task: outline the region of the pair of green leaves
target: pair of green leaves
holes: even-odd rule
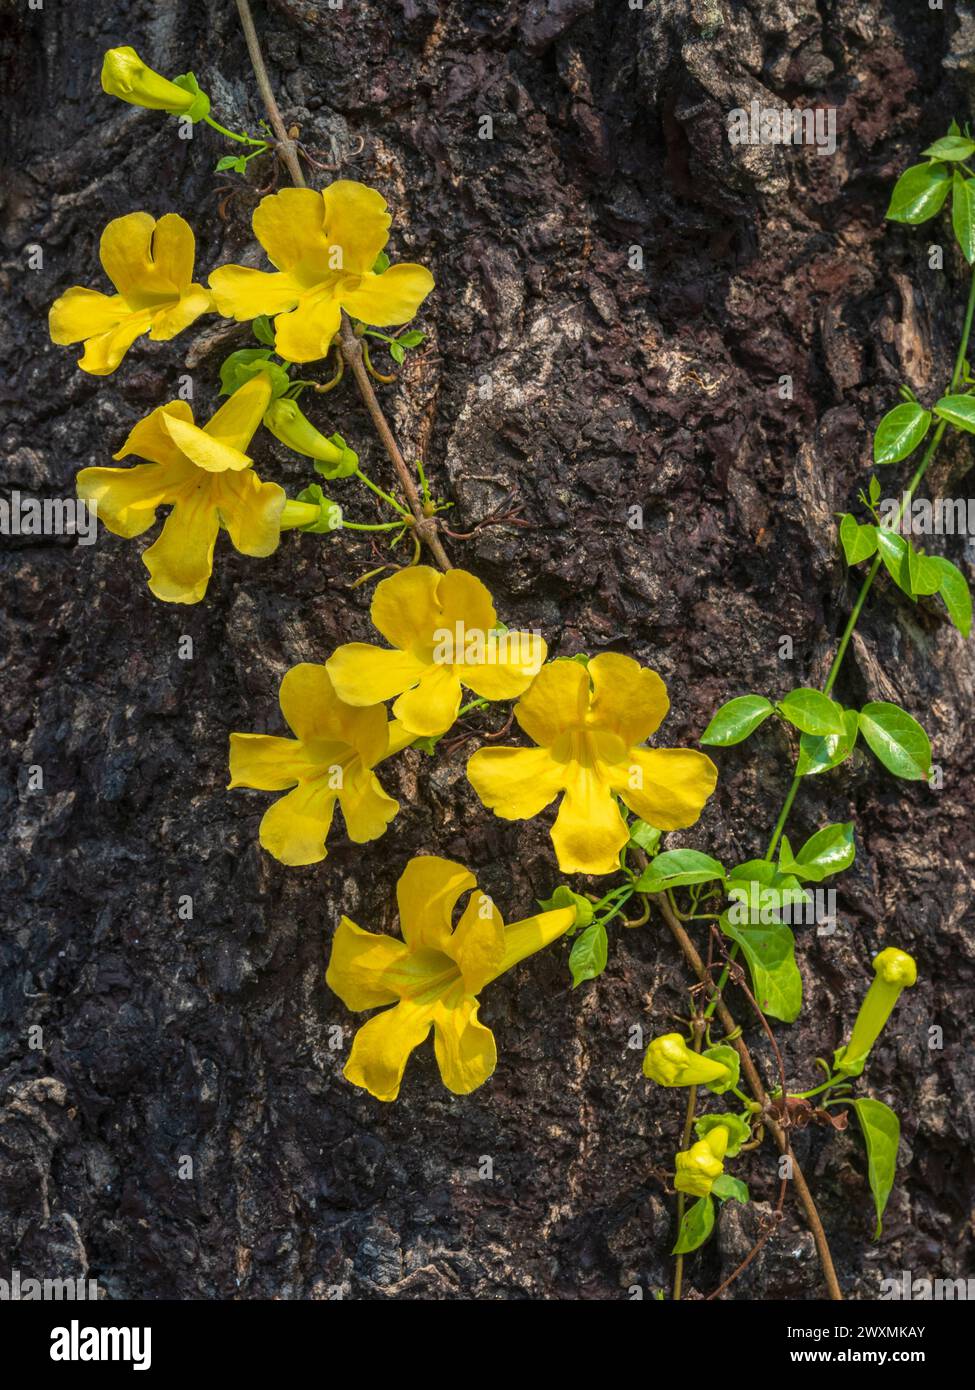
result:
[[[727,747],[742,742],[775,710],[800,732],[800,749],[796,772],[800,776],[817,774],[836,766],[850,756],[859,732],[884,766],[895,775],[908,780],[926,780],[931,770],[931,749],[927,734],[911,715],[890,702],[872,701],[859,712],[846,709],[815,688],[796,688],[775,705],[761,695],[738,696],[719,708],[699,741],[705,745]]]
[[[230,395],[258,375],[265,373],[270,377],[272,388],[272,399],[276,399],[284,394],[292,384],[287,372],[279,363],[271,361],[273,349],[265,347],[236,350],[225,358],[220,368],[221,395]]]
[[[888,219],[911,225],[921,224],[936,215],[942,209],[950,190],[952,197],[952,226],[958,244],[969,265],[975,261],[975,182],[962,166],[975,154],[975,142],[962,135],[954,121],[948,135],[937,141],[924,152],[930,162],[909,167],[894,186],[886,215]]]

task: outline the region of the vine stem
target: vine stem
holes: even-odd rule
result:
[[[343,310],[339,339],[340,349],[344,362],[352,371],[361,397],[376,431],[396,472],[412,513],[414,535],[427,545],[441,570],[448,571],[453,567],[439,538],[437,521],[425,513],[421,496],[376,396],[363,357],[362,344],[355,334],[347,314]],[[288,135],[271,86],[254,22],[249,0],[235,0],[256,81],[282,156],[295,186],[305,187],[306,183],[297,155],[296,142]]]
[[[823,693],[828,696],[832,691],[866,601],[881,567],[882,559],[879,551],[871,563],[846,624],[823,687]],[[943,419],[938,425],[902,497],[897,511],[894,529],[898,526],[937,451],[947,426]],[[960,383],[967,353],[975,312],[975,273],[971,278],[962,333],[948,390],[952,394]],[[784,829],[802,781],[800,776],[794,775],[765,853],[765,859],[770,859],[774,853]],[[740,953],[735,943],[717,985],[717,998],[726,985],[730,966]],[[713,1011],[714,999],[708,1009]]]
[[[827,1238],[814,1199],[791,1147],[787,1132],[770,1111],[769,1098],[746,1043],[740,1035],[732,1039],[740,1058],[746,1081],[756,1101],[760,1105],[763,1122],[772,1134],[782,1154],[790,1159],[794,1186],[815,1243],[830,1299],[842,1302],[843,1296],[836,1274]],[[729,1038],[738,1032],[738,1026],[727,1007],[716,993],[716,988],[695,945],[672,909],[665,895],[656,895],[663,917],[685,959],[716,1006],[719,1019]]]

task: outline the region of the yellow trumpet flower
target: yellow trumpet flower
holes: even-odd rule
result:
[[[157,221],[147,212],[136,212],[110,221],[101,235],[99,253],[103,269],[118,293],[111,295],[79,286],[71,287],[53,303],[49,315],[49,335],[58,346],[83,341],[86,346],[78,367],[92,375],[107,375],[114,371],[136,339],[147,332],[153,341],[170,340],[214,306],[209,291],[192,280],[196,244],[192,230],[182,217],[168,213]]]
[[[233,732],[230,736],[230,789],[245,787],[268,791],[291,790],[267,810],[260,825],[260,844],[279,861],[290,866],[314,864],[326,858],[326,841],[336,804],[341,807],[350,839],[359,844],[382,836],[398,809],[398,803],[384,792],[372,769],[386,757],[406,746],[414,738],[395,723],[388,723],[383,705],[355,709],[339,699],[323,665],[302,663],[287,671],[280,686],[280,707],[295,738]]]
[[[388,239],[390,220],[386,202],[378,192],[356,181],[338,180],[321,192],[291,187],[263,198],[253,215],[253,232],[277,270],[271,273],[231,264],[217,269],[208,278],[220,314],[245,321],[263,314],[274,316],[277,353],[289,361],[304,362],[324,358],[339,328],[343,309],[354,318],[378,327],[406,324],[435,285],[430,271],[417,264],[394,264],[378,275],[373,268]]]
[[[669,701],[660,676],[628,656],[605,652],[583,665],[573,660],[557,660],[544,667],[515,708],[515,719],[537,748],[495,747],[478,749],[468,761],[468,777],[480,798],[498,817],[514,820],[532,818],[557,797],[563,797],[551,836],[563,872],[595,874],[613,873],[629,832],[617,798],[649,825],[664,831],[686,828],[696,821],[716,784],[717,770],[709,758],[696,750],[647,748],[643,741],[656,730],[668,711]]]
[[[458,714],[464,686],[487,700],[512,699],[526,690],[545,658],[546,646],[540,636],[527,632],[500,631],[490,592],[474,575],[456,568],[443,575],[430,567],[414,565],[377,584],[370,611],[372,624],[393,644],[394,651],[362,642],[340,646],[325,665],[342,699],[358,706],[397,697],[392,713],[418,736],[437,736],[449,729]]]
[[[467,1094],[487,1080],[495,1069],[497,1056],[493,1033],[478,1020],[478,993],[498,976],[563,935],[575,923],[575,907],[547,911],[506,926],[490,898],[476,891],[476,878],[463,865],[432,855],[411,859],[397,885],[401,940],[363,930],[343,915],[334,938],[325,980],[349,1010],[359,1011],[393,1005],[368,1020],[358,1031],[343,1072],[347,1079],[382,1101],[396,1100],[409,1054],[434,1030],[434,1049],[443,1083],[455,1094]],[[455,928],[453,912],[462,894],[472,894]]]
[[[225,527],[236,550],[250,556],[267,556],[277,548],[286,493],[275,483],[262,483],[250,467],[252,461],[245,453],[270,400],[271,387],[266,374],[252,379],[231,396],[203,428],[195,426],[191,406],[178,399],[158,408],[134,427],[115,459],[134,453],[151,462],[127,468],[94,467],[81,470],[76,478],[79,498],[96,505],[98,516],[112,533],[129,539],[141,535],[154,524],[159,506],[172,506],[158,539],[142,556],[150,575],[149,588],[158,598],[173,603],[197,603],[204,597],[212,570],[214,548],[220,525]]]

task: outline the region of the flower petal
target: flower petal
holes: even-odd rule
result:
[[[332,341],[339,329],[341,320],[341,307],[329,288],[305,294],[292,312],[278,314],[274,321],[276,350],[279,355],[293,362],[313,361],[326,357]]]
[[[227,401],[219,408],[203,428],[205,433],[214,439],[241,453],[245,453],[270,403],[272,392],[270,376],[262,371],[231,394]]]
[[[329,240],[325,231],[326,204],[322,194],[311,189],[285,188],[277,193],[264,197],[254,212],[252,222],[254,234],[278,270],[289,272],[298,283],[307,286],[319,283],[341,266],[329,264]]]
[[[429,664],[424,667],[417,685],[399,696],[393,704],[393,713],[404,726],[421,736],[437,736],[447,731],[455,721],[462,699],[461,682],[454,667]]]
[[[286,500],[286,494],[278,484],[262,481],[249,469],[242,472],[228,472],[221,477],[217,494],[219,515],[237,552],[254,557],[266,557],[275,551],[280,541],[280,519]]]
[[[108,375],[116,369],[135,340],[150,329],[152,318],[150,310],[141,310],[130,314],[113,329],[105,333],[86,339],[84,354],[78,362],[79,368],[89,374],[101,376]]]
[[[381,274],[364,273],[355,288],[348,289],[343,285],[339,292],[342,305],[351,316],[367,324],[381,327],[402,325],[414,318],[421,304],[435,286],[433,275],[422,265],[407,263],[401,263],[391,266]]]
[[[164,423],[167,416],[193,424],[193,412],[188,403],[181,400],[175,400],[153,410],[133,427],[121,448],[113,457],[119,460],[133,453],[152,462],[163,465],[180,481],[188,479],[192,473],[192,468],[173,440]]]
[[[230,781],[227,789],[248,788],[266,791],[286,790],[317,769],[317,765],[309,757],[298,740],[266,735],[234,732],[230,734]]]
[[[208,488],[204,486],[180,498],[166,520],[159,538],[142,556],[150,575],[149,588],[162,601],[188,604],[199,602],[205,595],[212,569],[214,547],[219,528],[219,519]]]
[[[112,533],[130,539],[142,534],[154,524],[158,507],[172,500],[165,469],[156,464],[145,464],[127,468],[95,467],[81,470],[76,479],[78,498],[96,505],[98,517]]]
[[[528,819],[539,814],[563,789],[565,766],[554,761],[546,748],[531,748],[486,747],[476,750],[467,763],[467,775],[481,801],[498,816],[507,820]]]
[[[374,627],[394,646],[409,652],[417,643],[425,650],[441,617],[438,595],[441,581],[446,578],[430,566],[416,565],[402,569],[376,586],[370,609],[370,619]]]
[[[533,741],[542,746],[551,746],[561,734],[570,729],[578,729],[584,724],[589,703],[590,685],[586,667],[574,660],[558,659],[544,666],[515,707],[515,717],[520,726]]]
[[[94,336],[107,334],[132,312],[121,295],[110,295],[74,285],[54,301],[49,312],[49,330],[52,341],[59,345],[68,345]]]
[[[422,855],[409,860],[398,882],[396,891],[402,937],[414,951],[424,946],[443,950],[452,933],[454,909],[461,894],[477,886],[475,876],[461,864],[438,856]]]
[[[445,1002],[438,1002],[434,1009],[435,1039],[435,1053],[443,1084],[453,1093],[463,1095],[468,1094],[485,1082],[494,1072],[497,1062],[496,1044],[492,1031],[478,1021],[479,1004],[477,999],[467,995],[452,1007]]]
[[[540,913],[505,926],[504,952],[494,979],[529,956],[538,952],[569,931],[576,921],[576,911],[574,906]]]
[[[154,341],[168,341],[188,327],[201,315],[215,310],[211,293],[199,284],[191,284],[186,291],[177,301],[153,314],[149,338]]]
[[[717,770],[710,758],[697,750],[632,748],[629,754],[629,763],[612,768],[614,787],[630,810],[653,827],[665,831],[687,828],[697,821],[717,782]]]
[[[498,974],[505,949],[505,932],[502,917],[493,901],[486,893],[474,890],[457,926],[447,945],[447,952],[459,967],[467,994],[473,995]]]
[[[609,786],[597,770],[571,761],[565,768],[566,792],[552,831],[552,839],[560,869],[569,873],[606,874],[618,870],[619,852],[629,839],[627,823]]]
[[[176,416],[172,412],[165,411],[161,414],[159,422],[179,451],[183,455],[199,468],[207,472],[242,471],[250,466],[252,460],[241,451],[213,437],[200,427]]]
[[[147,212],[135,212],[109,221],[102,233],[99,250],[101,262],[108,277],[133,310],[158,307],[168,299],[179,299],[180,288],[167,272],[176,268],[178,256],[173,255],[160,266],[153,259],[154,232],[158,224]],[[170,233],[164,233],[164,248],[174,249],[176,238]],[[190,263],[190,279],[192,272],[192,255]]]
[[[526,631],[508,631],[494,634],[487,646],[487,659],[483,665],[466,662],[458,669],[463,683],[477,695],[490,700],[513,699],[523,694],[540,671],[547,657],[547,646],[539,634]]]
[[[351,767],[347,769],[338,796],[349,837],[354,843],[364,843],[381,837],[399,809],[399,803],[386,794],[374,773],[362,767],[356,759]]]
[[[380,1101],[393,1101],[397,1097],[407,1061],[411,1053],[428,1035],[433,1020],[434,1004],[403,1000],[393,1008],[385,1010],[367,1021],[357,1032],[344,1071],[345,1077],[354,1085],[362,1087]]]
[[[339,698],[353,705],[369,705],[392,698],[416,683],[428,668],[427,664],[407,652],[386,649],[363,643],[350,643],[339,646],[325,664]]]
[[[189,287],[193,277],[195,254],[195,240],[193,232],[188,223],[178,214],[169,213],[162,216],[156,222],[152,233],[151,246],[152,265],[156,276],[172,286],[181,294]]]
[[[334,813],[336,791],[329,788],[326,781],[320,778],[312,782],[300,784],[273,804],[264,815],[260,828],[260,844],[281,863],[291,866],[302,866],[321,862],[327,855],[325,843]]]
[[[619,734],[627,747],[644,742],[659,726],[667,714],[669,702],[664,683],[657,673],[625,655],[609,652],[598,655],[589,662],[588,669],[594,689],[591,705],[590,721],[593,726]]]
[[[275,315],[294,307],[301,296],[302,288],[288,273],[270,272],[230,264],[214,270],[207,278],[218,313],[224,317],[242,321],[252,319],[262,314]]]
[[[314,663],[299,663],[288,671],[282,680],[279,697],[282,712],[291,729],[302,742],[309,746],[332,741],[355,750],[366,767],[371,767],[386,754],[388,747],[388,727],[385,711],[380,704],[353,707],[343,701],[338,694],[326,666]]]
[[[341,248],[342,265],[331,267],[354,274],[369,272],[386,244],[391,220],[385,200],[379,192],[357,181],[335,180],[322,193],[325,213],[325,233],[329,244]]]
[[[385,972],[402,965],[410,951],[403,943],[389,936],[364,930],[343,915],[334,934],[325,978],[328,985],[347,1008],[353,1011],[361,1011],[396,1002],[399,996],[383,979]]]

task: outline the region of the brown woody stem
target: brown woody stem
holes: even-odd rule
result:
[[[439,538],[437,520],[425,513],[418,489],[375,394],[363,357],[362,345],[355,335],[348,317],[343,310],[339,341],[342,359],[354,375],[359,392],[374,427],[395,469],[412,514],[414,536],[428,546],[439,567],[445,571],[453,568]],[[305,180],[297,155],[296,143],[288,134],[271,86],[248,0],[235,0],[256,81],[282,156],[295,186],[306,187]]]

